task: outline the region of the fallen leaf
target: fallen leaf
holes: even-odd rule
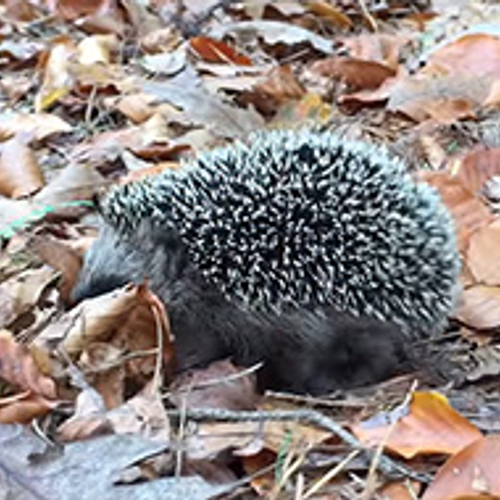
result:
[[[309,11],[318,16],[332,26],[344,29],[349,29],[353,27],[353,23],[350,18],[339,9],[322,0],[307,0],[305,3]]]
[[[106,35],[95,35],[86,37],[79,43],[77,48],[78,52],[78,61],[80,65],[89,66],[95,64],[106,64],[110,62],[112,53],[117,51],[119,47],[118,39],[116,35],[112,34]]]
[[[271,115],[282,105],[290,100],[299,100],[304,96],[305,91],[297,80],[290,67],[289,65],[281,66],[273,70],[266,78],[255,84],[250,91],[244,91],[241,96],[241,101],[246,104],[250,103],[264,115]]]
[[[44,188],[35,195],[34,200],[38,203],[51,206],[56,213],[64,212],[66,203],[69,202],[77,202],[85,200],[91,200],[94,194],[108,184],[104,177],[95,169],[88,165],[84,165],[77,162],[70,162],[67,166],[60,171]],[[82,206],[88,210],[88,204],[82,203]],[[78,207],[78,204],[74,203],[73,208]]]
[[[0,140],[5,140],[21,132],[33,137],[37,140],[40,141],[53,135],[72,131],[73,127],[61,118],[55,115],[48,113],[33,113],[31,114],[23,113],[8,112],[0,114]]]
[[[38,269],[29,269],[13,276],[0,284],[0,328],[10,324],[20,317],[20,316],[34,308],[42,295],[48,287],[55,283],[57,275],[53,270],[46,266]]]
[[[254,376],[244,374],[228,361],[222,360],[210,364],[207,368],[194,370],[180,374],[171,386],[169,400],[179,409],[184,408],[188,409],[199,408],[221,408],[235,410],[246,410],[254,408],[257,398]]]
[[[129,434],[140,435],[146,438],[165,443],[169,443],[171,439],[171,432],[169,420],[166,413],[161,394],[149,383],[137,394],[122,405],[108,412],[107,419],[115,433],[120,434]]]
[[[158,74],[169,76],[175,75],[184,69],[187,63],[187,56],[185,47],[181,46],[180,48],[172,52],[165,52],[153,54],[147,54],[141,59],[141,64],[147,71]]]
[[[420,177],[432,186],[437,189],[443,201],[450,211],[454,219],[457,234],[458,248],[463,255],[468,247],[471,236],[482,228],[486,227],[495,219],[492,213],[480,199],[472,192],[468,189],[455,177],[444,171],[438,172],[424,172],[420,173]]]
[[[144,93],[155,96],[157,102],[168,102],[182,109],[192,122],[205,124],[217,137],[246,137],[253,131],[262,129],[264,125],[264,119],[254,110],[246,110],[229,105],[210,94],[201,86],[189,86],[164,82],[143,81],[139,86]]]
[[[57,406],[58,402],[56,398],[56,387],[54,381],[50,378],[41,374],[27,346],[17,343],[8,330],[0,330],[0,378],[8,384],[13,391],[17,391],[14,395],[0,398],[0,423],[26,423],[37,417],[42,416]]]
[[[474,117],[485,101],[491,98],[491,87],[500,75],[500,36],[494,33],[481,33],[477,32],[463,35],[441,44],[428,56],[426,64],[416,73],[401,79],[393,89],[388,104],[388,110],[401,112],[418,121],[432,120],[439,123],[452,123],[460,118]]]
[[[372,419],[353,426],[353,431],[360,441],[367,446],[376,446],[382,444],[388,449],[408,459],[421,454],[451,454],[455,453],[482,436],[480,431],[471,423],[452,408],[445,397],[436,392],[414,392],[407,414],[401,415],[401,409],[398,407],[398,414],[393,417],[389,414],[385,420],[379,415]],[[395,423],[380,423],[381,419],[390,422],[397,418]]]
[[[500,173],[500,148],[490,148],[478,147],[466,153],[459,163],[454,165],[454,175],[462,184],[465,187],[474,193],[478,193],[483,190],[487,182],[493,177]]]
[[[380,63],[396,72],[400,69],[400,62],[403,49],[411,42],[410,38],[400,33],[392,34],[377,32],[379,33],[362,33],[355,37],[349,36],[342,40],[342,44],[348,51],[350,57],[367,61],[371,61]]]
[[[448,42],[443,43],[429,54],[426,64],[422,70],[424,74],[438,75],[447,74],[452,74],[456,75],[461,73],[473,75],[477,77],[484,76],[494,77],[496,78],[500,77],[500,36],[492,33],[478,33],[466,34]]]
[[[71,304],[71,292],[75,286],[82,263],[82,257],[75,251],[61,241],[47,236],[39,235],[34,235],[29,242],[29,246],[35,250],[43,262],[47,264],[61,273],[61,281],[59,287],[62,300],[67,304]]]
[[[318,74],[321,76],[328,76],[339,80],[345,84],[352,90],[375,89],[381,86],[387,79],[395,76],[395,71],[391,68],[379,62],[352,58],[340,57],[334,57],[321,60],[313,64],[308,70],[313,74]]]
[[[26,427],[16,426],[0,426],[0,465],[2,472],[0,479],[0,490],[10,498],[23,499],[42,498],[47,499],[72,500],[76,497],[80,500],[109,499],[118,500],[143,499],[154,500],[177,499],[202,500],[224,494],[231,486],[210,485],[199,477],[158,477],[153,481],[125,482],[126,473],[148,458],[157,456],[165,452],[166,445],[138,436],[126,436],[120,435],[104,436],[73,443],[64,444],[59,453],[55,453],[54,447],[48,447],[47,442]]]
[[[467,256],[467,262],[470,270],[474,276],[478,283],[493,286],[500,286],[500,261],[496,249],[500,248],[500,220],[498,220],[478,230],[471,236]]]
[[[35,109],[37,113],[46,110],[70,92],[75,82],[70,69],[70,62],[77,57],[77,48],[73,42],[67,38],[63,38],[55,42],[48,55],[43,70],[43,80],[42,85],[35,98]]]
[[[220,62],[224,62],[229,64],[244,65],[252,65],[252,61],[246,56],[239,53],[224,42],[208,37],[199,36],[190,39],[189,43],[192,50],[201,58],[206,61],[215,63]]]
[[[39,166],[34,152],[30,146],[31,139],[26,133],[20,133],[8,140],[0,146],[0,192],[4,195],[13,198],[21,198],[37,192],[44,184],[44,180],[42,172]]]
[[[111,426],[106,417],[106,408],[103,400],[101,396],[94,388],[87,386],[76,397],[74,414],[60,425],[57,430],[58,436],[62,441],[67,442],[86,439],[100,435],[111,433]]]
[[[500,288],[480,285],[476,285],[468,288],[461,293],[458,309],[455,315],[459,320],[470,327],[478,329],[491,329],[500,327]]]
[[[316,34],[304,28],[287,23],[277,21],[263,20],[256,21],[245,21],[227,24],[216,27],[210,32],[211,36],[217,39],[222,39],[227,36],[232,36],[244,35],[246,38],[252,35],[255,37],[262,37],[267,44],[273,45],[281,43],[291,46],[296,44],[307,43],[311,44],[316,50],[330,55],[333,51],[333,43],[330,39]]]
[[[500,435],[490,435],[476,440],[453,456],[441,467],[433,481],[423,495],[421,500],[456,500],[460,499],[475,500],[498,500],[500,496],[500,476],[498,472],[498,458],[500,454]]]

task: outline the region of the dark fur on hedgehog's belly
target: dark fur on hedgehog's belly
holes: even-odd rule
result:
[[[337,311],[332,308],[314,312],[306,308],[284,313],[256,312],[240,304],[229,301],[208,285],[194,272],[184,276],[166,289],[160,285],[155,290],[166,303],[175,339],[179,370],[202,366],[219,359],[230,358],[238,365],[249,366],[259,362],[264,362],[258,376],[259,389],[273,389],[315,394],[326,393],[335,389],[360,386],[378,382],[400,371],[407,363],[404,347],[404,337],[399,328],[392,324],[369,318],[359,318]]]
[[[108,228],[104,228],[98,240],[88,255],[74,295],[77,300],[97,295],[132,281],[140,283],[148,276],[153,290],[166,305],[175,340],[178,370],[202,367],[216,360],[231,358],[236,364],[247,366],[263,361],[263,368],[257,373],[260,389],[268,388],[318,394],[341,388],[353,387],[377,382],[395,373],[406,359],[403,349],[404,336],[397,326],[369,318],[357,318],[328,307],[314,311],[305,306],[281,313],[257,311],[236,301],[227,300],[214,286],[209,284],[191,263],[183,246],[175,233],[155,232],[147,226],[128,239]]]

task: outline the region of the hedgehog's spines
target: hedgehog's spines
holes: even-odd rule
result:
[[[320,308],[330,306],[356,314],[366,314],[398,323],[411,332],[440,329],[452,306],[454,285],[459,266],[451,218],[431,187],[415,184],[401,162],[389,156],[385,149],[358,142],[342,140],[329,133],[273,131],[254,134],[247,142],[212,151],[186,163],[180,171],[165,173],[154,179],[116,190],[108,197],[104,211],[106,221],[123,231],[134,230],[141,218],[151,218],[159,228],[167,224],[176,228],[193,262],[207,279],[230,300],[239,301],[256,310],[283,311],[299,307]]]

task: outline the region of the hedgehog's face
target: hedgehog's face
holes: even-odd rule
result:
[[[137,266],[133,256],[126,242],[109,226],[103,226],[99,236],[87,253],[76,285],[72,293],[72,300],[78,301],[100,295],[111,291],[137,279]]]

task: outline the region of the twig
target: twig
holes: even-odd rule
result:
[[[229,383],[240,379],[252,374],[257,371],[262,367],[263,363],[260,362],[234,374],[198,382],[190,385],[186,387],[182,387],[175,392],[179,394],[190,393],[197,390],[200,390],[220,385]],[[168,391],[163,397],[168,398],[170,394]]]
[[[394,430],[399,419],[395,419],[389,426],[384,438],[377,447],[374,454],[372,462],[369,469],[362,498],[369,499],[373,497],[374,490],[376,481],[375,474],[379,462],[383,456],[383,450]],[[400,407],[406,408],[410,403],[413,394],[417,388],[419,382],[415,380],[407,392],[403,402],[401,403]]]
[[[334,434],[347,444],[360,451],[361,455],[368,465],[372,462],[373,452],[364,448],[358,439],[340,425],[328,417],[313,410],[273,411],[237,411],[218,409],[192,409],[182,413],[177,410],[167,410],[167,414],[171,417],[181,417],[197,421],[235,422],[240,421],[295,421],[317,426]],[[408,477],[427,484],[431,478],[426,474],[416,472],[409,469],[405,466],[386,456],[381,456],[377,466],[380,471],[393,478]]]
[[[358,0],[359,5],[362,11],[363,15],[366,19],[371,28],[374,32],[378,31],[378,25],[375,19],[369,11],[369,10],[366,5],[365,0]]]
[[[360,452],[360,450],[354,450],[345,458],[341,462],[331,469],[325,474],[303,495],[302,499],[305,500],[312,497],[313,495],[317,494],[322,487],[339,474],[349,462],[355,458]]]

